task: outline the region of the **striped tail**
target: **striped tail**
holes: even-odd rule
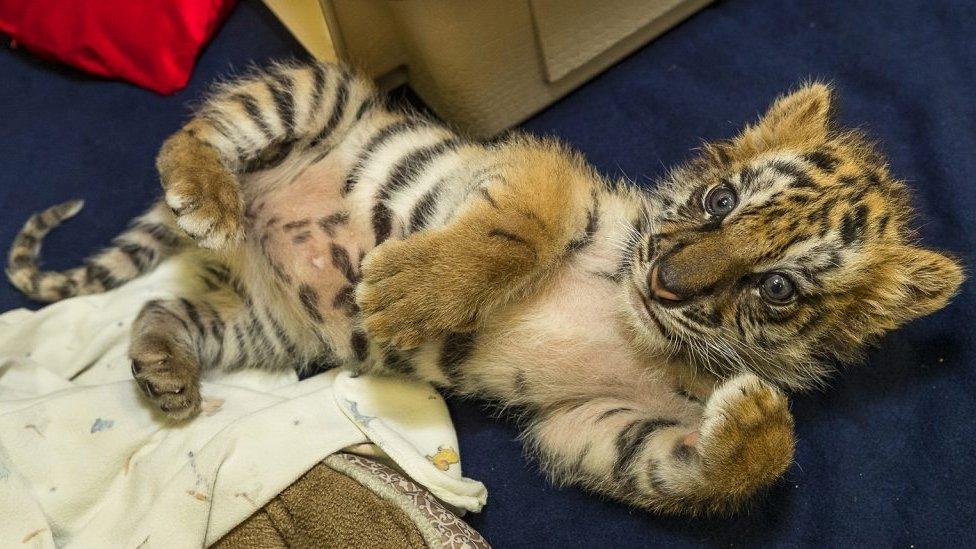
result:
[[[189,244],[190,240],[176,228],[172,214],[164,204],[158,203],[146,213],[135,219],[127,230],[114,239],[112,245],[86,260],[83,265],[63,271],[42,271],[39,266],[39,255],[43,238],[51,230],[78,213],[83,205],[83,200],[72,200],[49,208],[31,216],[15,239],[9,253],[6,272],[11,283],[31,299],[44,302],[52,302],[69,297],[103,292],[119,286],[154,268],[163,259]]]

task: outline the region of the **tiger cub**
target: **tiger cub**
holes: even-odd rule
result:
[[[670,513],[729,512],[784,473],[794,454],[793,423],[782,388],[803,389],[825,378],[832,359],[855,359],[865,344],[906,321],[943,308],[963,279],[955,260],[914,245],[907,188],[890,175],[883,160],[858,133],[833,128],[831,89],[815,82],[775,101],[765,116],[730,140],[712,144],[650,191],[599,176],[578,154],[555,142],[516,134],[491,144],[472,142],[430,118],[387,108],[370,83],[340,66],[282,64],[220,86],[184,127],[164,142],[157,163],[166,197],[84,265],[62,272],[40,272],[37,261],[42,236],[81,207],[72,201],[33,216],[15,241],[7,263],[10,280],[29,296],[44,301],[109,290],[153,268],[167,256],[189,253],[199,268],[182,297],[146,303],[131,330],[132,373],[148,400],[175,421],[190,418],[200,410],[199,376],[212,369],[292,368],[311,373],[338,366],[414,376],[458,394],[486,396],[523,415],[526,441],[551,476],[645,508]]]

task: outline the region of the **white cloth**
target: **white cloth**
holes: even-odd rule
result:
[[[374,443],[401,469],[443,501],[459,509],[477,511],[486,503],[486,489],[481,483],[461,477],[456,435],[441,395],[427,384],[370,376],[353,377],[348,370],[335,370],[298,382],[294,372],[271,373],[252,370],[203,381],[203,413],[184,424],[172,425],[147,405],[131,377],[126,351],[130,326],[142,304],[150,299],[173,297],[177,280],[187,272],[178,258],[116,290],[104,294],[68,299],[34,312],[22,309],[0,314],[0,547],[197,547],[214,542],[326,456],[349,446]]]

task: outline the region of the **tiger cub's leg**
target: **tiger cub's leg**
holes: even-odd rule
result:
[[[596,179],[582,161],[553,143],[525,140],[507,144],[499,154],[501,167],[494,182],[476,191],[448,225],[415,234],[400,241],[387,241],[369,253],[363,265],[363,280],[356,293],[370,337],[406,349],[434,339],[448,332],[473,330],[498,307],[530,292],[566,255],[576,238],[585,238],[595,206]]]
[[[246,170],[249,162],[262,158],[275,149],[286,153],[292,146],[327,149],[335,145],[355,123],[379,103],[372,83],[339,66],[316,63],[307,65],[277,65],[223,85],[210,96],[192,120],[165,141],[157,157],[157,166],[165,193],[165,201],[174,211],[179,226],[206,248],[217,249],[242,237],[244,206],[237,177]]]
[[[201,372],[210,369],[233,369],[251,367],[269,369],[289,367],[297,368],[304,364],[309,351],[298,343],[298,336],[288,331],[285,323],[271,312],[271,308],[254,303],[248,295],[225,291],[214,291],[198,297],[151,301],[144,306],[134,323],[129,351],[133,374],[143,392],[157,407],[172,418],[178,420],[189,418],[198,412],[201,400],[199,389]]]
[[[785,472],[793,457],[793,423],[784,394],[748,373],[734,378],[719,387],[703,406],[687,400],[650,405],[607,398],[596,398],[571,408],[554,408],[531,423],[525,436],[541,457],[541,461],[555,478],[575,483],[642,507],[669,513],[700,513],[729,512],[740,506],[757,491],[771,484]]]

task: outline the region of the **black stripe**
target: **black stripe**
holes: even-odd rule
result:
[[[35,264],[34,258],[30,253],[20,254],[21,255],[12,256],[8,262],[8,268],[12,271],[18,270],[31,267]]]
[[[433,145],[417,149],[406,155],[394,166],[386,182],[380,187],[373,210],[372,222],[376,236],[376,243],[378,244],[386,240],[392,230],[392,213],[385,203],[396,192],[409,184],[410,180],[418,174],[438,156],[454,149],[461,140],[457,138],[450,138]]]
[[[485,200],[494,208],[497,209],[499,208],[497,201],[494,198],[486,188],[483,187],[478,190]]]
[[[427,223],[434,212],[436,202],[443,182],[439,181],[430,189],[424,194],[413,208],[410,215],[409,231],[412,233],[425,228]]]
[[[306,226],[310,224],[310,219],[306,218],[300,220],[289,222],[281,226],[284,231],[289,231],[297,228],[301,228]]]
[[[174,312],[168,309],[162,300],[155,300],[146,304],[144,308],[145,310],[154,312],[158,314],[164,315],[177,320],[189,336],[190,328],[186,321]]]
[[[228,268],[222,265],[213,263],[209,263],[205,265],[204,269],[214,276],[221,283],[229,286],[231,282],[231,276]]]
[[[273,259],[268,259],[268,265],[270,265],[272,270],[277,278],[286,284],[291,284],[291,277],[285,272],[285,268],[281,266],[281,263],[279,263]]]
[[[264,323],[260,320],[260,316],[255,309],[250,309],[249,312],[251,321],[249,327],[249,332],[251,336],[262,341],[255,349],[263,359],[265,356],[272,357],[276,354],[274,351],[274,345],[267,335]]]
[[[206,308],[211,318],[210,329],[210,333],[217,343],[217,353],[211,363],[218,366],[222,363],[223,353],[225,324],[219,313],[210,303],[203,301],[202,303]]]
[[[344,73],[340,78],[337,84],[336,96],[331,115],[325,125],[321,130],[309,144],[310,147],[315,147],[330,136],[339,124],[344,114],[349,94],[349,75]]]
[[[242,357],[237,366],[242,367],[251,362],[250,355],[243,335],[239,324],[235,323],[233,329],[240,353]]]
[[[513,383],[515,391],[521,396],[525,397],[524,396],[528,388],[528,384],[526,375],[524,371],[520,370],[515,374]]]
[[[436,144],[418,149],[402,157],[392,170],[385,184],[381,186],[377,200],[382,201],[388,200],[392,195],[405,186],[420,172],[440,155],[453,150],[461,142],[460,138],[455,137],[443,140]]]
[[[372,211],[372,222],[375,239],[375,245],[379,245],[389,238],[392,231],[392,212],[384,203],[376,203]]]
[[[455,332],[447,335],[443,343],[439,358],[439,366],[449,381],[456,384],[460,379],[460,370],[463,365],[470,357],[475,348],[476,340],[474,332]]]
[[[686,332],[693,336],[702,337],[706,335],[703,331],[692,325],[683,316],[677,315],[672,315],[668,318],[674,323],[677,324],[683,328]]]
[[[161,223],[153,223],[140,221],[135,224],[133,229],[145,234],[149,235],[159,243],[167,250],[175,249],[182,244],[182,240],[178,234],[173,231],[167,226]]]
[[[299,373],[299,379],[303,380],[313,376],[333,369],[342,365],[342,361],[335,354],[331,349],[326,349],[323,353],[305,366]]]
[[[282,265],[276,259],[272,258],[267,249],[267,243],[269,236],[266,232],[260,239],[260,245],[268,263],[277,279],[278,279],[287,284],[292,284],[292,279],[284,269]]]
[[[842,219],[842,223],[840,231],[841,238],[845,245],[849,245],[863,236],[864,230],[867,223],[868,213],[868,207],[864,204],[860,204],[852,211],[846,212]]]
[[[687,391],[683,389],[678,389],[676,392],[678,395],[686,399],[700,404],[704,402],[701,399]]]
[[[190,321],[196,329],[201,339],[205,338],[207,331],[203,323],[200,315],[195,305],[185,298],[180,298],[179,300],[183,306]]]
[[[355,114],[354,121],[360,121],[367,111],[372,110],[379,102],[377,96],[371,95],[365,100],[361,103]]]
[[[825,315],[825,313],[821,311],[815,311],[801,324],[796,328],[795,333],[798,336],[805,336],[814,326],[820,326],[821,321]]]
[[[530,210],[525,211],[521,212],[522,217],[524,217],[533,221],[544,231],[548,232],[549,229],[545,221],[535,212]]]
[[[348,251],[344,248],[334,243],[330,245],[331,258],[333,266],[343,274],[349,282],[355,284],[360,279],[353,266]]]
[[[210,109],[209,112],[201,113],[201,117],[209,123],[212,129],[227,139],[234,146],[237,160],[245,156],[245,149],[237,139],[231,125],[226,122],[216,109]]]
[[[570,474],[577,475],[583,473],[583,464],[589,454],[592,450],[592,442],[587,442],[574,460],[572,464],[567,467]]]
[[[14,247],[19,247],[34,248],[38,243],[38,238],[31,234],[25,233],[21,233],[15,238],[14,243]]]
[[[252,173],[271,169],[278,166],[289,156],[297,142],[295,139],[286,139],[286,140],[271,144],[265,148],[254,158],[248,161],[244,169],[244,173]]]
[[[143,273],[153,265],[156,258],[156,254],[155,250],[140,245],[135,243],[126,242],[116,244],[117,249],[125,254],[136,268],[138,272]]]
[[[337,292],[333,299],[332,308],[343,310],[347,316],[352,316],[359,312],[359,308],[355,301],[355,296],[354,287],[350,285],[346,285]]]
[[[571,241],[569,245],[569,249],[570,253],[578,251],[592,243],[599,223],[599,214],[596,207],[588,211],[587,225],[585,227],[583,235]],[[643,252],[643,247],[640,248]]]
[[[295,111],[293,103],[294,84],[291,78],[285,74],[278,73],[271,76],[273,82],[265,82],[272,96],[278,117],[282,124],[285,130],[286,136],[290,136],[294,133],[295,117]]]
[[[218,311],[208,302],[205,301],[201,303],[207,308],[207,312],[209,313],[211,318],[210,331],[212,336],[219,341],[223,342],[226,326]]]
[[[272,333],[281,344],[288,355],[294,359],[297,355],[297,348],[294,342],[290,339],[282,326],[266,307],[264,313],[272,325]]]
[[[115,288],[122,284],[125,281],[117,279],[113,276],[108,268],[93,262],[89,262],[85,267],[85,282],[90,283],[96,281],[100,283],[102,287],[107,290]]]
[[[817,186],[811,177],[799,167],[792,163],[781,161],[776,161],[769,164],[770,167],[781,174],[795,178],[789,185],[791,188],[807,188],[816,189]]]
[[[347,223],[349,219],[349,212],[345,211],[339,211],[319,219],[317,223],[322,230],[330,237],[335,238],[335,227],[338,225]]]
[[[242,105],[250,118],[267,140],[272,141],[275,139],[274,133],[263,118],[261,111],[254,97],[244,93],[239,93],[234,96]]]
[[[50,227],[47,222],[43,219],[43,215],[40,213],[32,216],[31,221],[35,232],[42,233],[46,232]]]
[[[742,318],[746,313],[744,308],[740,307],[736,310],[735,319],[735,323],[740,337],[745,338],[746,336],[746,332],[744,324]]]
[[[321,102],[326,81],[326,67],[320,63],[316,63],[312,66],[313,76],[312,94],[310,98],[309,117],[308,123],[314,121]]]
[[[198,202],[194,202],[178,207],[170,207],[170,209],[174,214],[178,216],[188,214],[193,212],[200,208],[202,204]]]
[[[410,356],[407,354],[398,352],[394,349],[389,349],[384,358],[384,366],[389,370],[406,375],[410,375],[414,373],[415,369]]]
[[[652,460],[647,469],[647,479],[650,485],[660,494],[667,495],[670,491],[664,480],[659,473],[659,464],[657,460]]]
[[[311,231],[305,230],[295,235],[292,239],[293,244],[302,244],[310,239],[312,235]]]
[[[368,342],[365,333],[357,330],[351,334],[350,343],[356,359],[361,362],[367,358],[368,352]]]
[[[253,306],[253,300],[246,287],[240,279],[235,276],[231,276],[231,286],[239,297],[244,301],[245,305],[249,307]]]
[[[658,329],[661,334],[670,340],[672,335],[670,330],[665,326],[649,306],[645,306],[649,317]]]
[[[880,236],[884,234],[887,227],[890,221],[890,214],[885,214],[881,216],[881,217],[878,223],[876,232]]]
[[[344,196],[351,192],[358,182],[358,178],[370,156],[381,146],[387,141],[398,134],[421,126],[428,125],[429,121],[418,118],[405,118],[392,123],[384,127],[373,135],[363,148],[356,162],[348,174],[341,195]]]
[[[591,271],[590,274],[594,275],[612,282],[619,283],[622,279],[625,272],[618,270],[613,272]]]
[[[680,461],[688,461],[697,454],[696,449],[692,446],[685,445],[683,441],[680,440],[676,442],[671,454],[674,459]],[[661,491],[661,488],[655,487],[660,491]]]
[[[619,433],[616,440],[617,460],[614,465],[612,474],[614,479],[621,480],[625,477],[631,463],[636,457],[650,436],[659,429],[678,425],[676,421],[660,419],[651,419],[647,420],[637,420],[631,423]]]
[[[63,299],[77,295],[77,285],[74,281],[69,279],[64,282],[64,284],[56,288],[58,295],[58,299]]]
[[[712,313],[706,313],[703,305],[699,307],[687,307],[678,313],[683,314],[688,319],[704,327],[717,327],[721,320],[721,317],[717,310],[713,308]]]
[[[39,271],[33,271],[30,276],[30,283],[29,287],[31,292],[35,292],[39,291],[39,287],[42,279],[47,277],[46,274]]]
[[[494,228],[488,232],[487,236],[492,237],[499,237],[525,246],[531,248],[533,247],[528,241],[518,235],[499,228]]]
[[[302,283],[299,287],[298,297],[302,305],[311,318],[316,322],[320,323],[324,320],[318,309],[318,295],[310,285]]]
[[[707,150],[715,154],[716,157],[721,164],[731,164],[731,158],[730,154],[729,149],[726,145],[720,144],[715,144],[707,148]]]
[[[822,149],[809,152],[803,158],[812,164],[822,171],[828,174],[833,173],[839,163],[838,159],[825,150]]]
[[[611,408],[605,411],[598,416],[594,421],[599,422],[621,413],[634,411],[632,408],[624,407],[617,407],[615,408]]]

